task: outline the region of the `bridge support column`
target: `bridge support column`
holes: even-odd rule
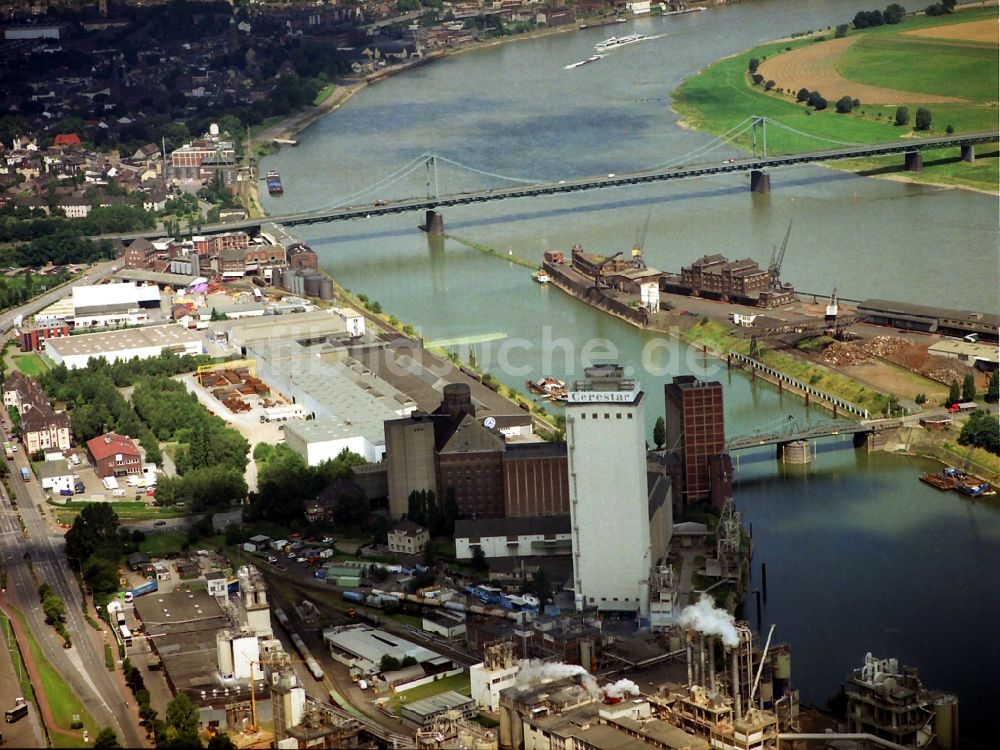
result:
[[[771,193],[770,174],[761,170],[752,170],[751,174],[750,191],[756,193]]]
[[[795,440],[785,443],[778,443],[776,447],[776,454],[779,461],[783,463],[792,464],[807,464],[811,462],[810,443],[806,440]]]
[[[427,210],[425,214],[425,223],[418,227],[429,234],[438,235],[444,235],[444,229],[443,216],[434,210]]]
[[[975,161],[975,148],[973,144],[968,144],[961,146],[961,159],[962,161],[971,163]]]
[[[867,448],[871,453],[872,447],[872,439],[873,433],[869,432],[859,432],[853,434],[853,444],[855,449],[862,448]]]
[[[907,171],[918,172],[922,171],[922,153],[919,151],[911,151],[905,153],[904,169]]]

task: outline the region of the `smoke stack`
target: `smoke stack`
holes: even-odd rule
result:
[[[716,689],[715,656],[714,639],[708,639],[709,659],[709,670],[708,679],[710,691],[714,693]]]
[[[698,683],[704,687],[706,684],[706,664],[705,662],[706,640],[704,636],[699,636],[699,674]]]
[[[689,686],[694,684],[693,675],[693,665],[692,642],[692,634],[690,630],[686,630],[685,633],[687,657],[687,672],[688,684]]]
[[[731,678],[734,707],[734,719],[739,721],[742,717],[739,677],[739,648],[737,647],[732,649],[732,657],[731,661],[732,667],[732,673]]]

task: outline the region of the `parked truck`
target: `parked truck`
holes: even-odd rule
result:
[[[20,470],[22,478],[25,482],[29,481],[31,476],[31,470],[27,467],[21,467]]]
[[[14,453],[12,444],[8,441],[4,441],[3,446],[5,455],[7,459],[14,459]]]
[[[134,588],[127,593],[131,594],[132,599],[139,596],[159,590],[158,589],[158,581],[154,578]]]

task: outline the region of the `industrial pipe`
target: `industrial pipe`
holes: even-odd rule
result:
[[[712,693],[716,692],[715,647],[715,643],[714,639],[708,639],[709,659],[709,675],[708,673],[709,688]]]
[[[734,720],[738,720],[742,719],[739,676],[739,646],[732,649],[732,658],[731,662],[732,674],[731,680],[734,706]]]

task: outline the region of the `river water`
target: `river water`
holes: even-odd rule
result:
[[[554,180],[741,155],[728,145],[697,159],[689,154],[714,139],[678,126],[668,95],[685,78],[717,59],[784,34],[834,26],[869,8],[870,1],[761,0],[677,17],[639,19],[624,25],[566,33],[452,56],[371,86],[299,136],[301,145],[269,157],[265,167],[281,171],[285,196],[263,199],[266,210],[277,213],[424,194],[431,180],[441,193],[507,185],[501,177]],[[1000,557],[1000,504],[939,493],[916,480],[929,464],[913,458],[857,452],[836,441],[821,446],[814,463],[804,470],[785,471],[767,454],[740,456],[735,500],[755,529],[755,564],[768,563],[768,599],[762,620],[793,645],[793,677],[806,701],[823,704],[867,651],[918,666],[927,684],[960,694],[963,735],[981,736],[996,723],[1000,611],[992,562]],[[595,252],[625,251],[642,238],[648,264],[672,271],[708,252],[757,259],[763,266],[793,221],[782,277],[800,289],[858,299],[872,297],[995,311],[998,268],[996,197],[861,177],[804,165],[772,173],[771,196],[751,196],[746,177],[737,175],[447,209],[446,232],[536,262],[546,248],[567,251],[577,241]],[[519,389],[528,377],[579,375],[582,359],[619,358],[641,379],[649,396],[649,424],[663,411],[662,382],[688,372],[724,380],[728,434],[736,435],[808,411],[798,400],[699,357],[696,351],[635,329],[530,280],[530,270],[450,241],[436,248],[414,227],[422,217],[405,215],[296,229],[319,254],[324,267],[353,292],[365,294],[433,340],[469,336],[493,339],[474,347],[480,366]],[[563,66],[590,56],[595,41],[633,31],[659,37],[614,51],[598,62],[567,71]],[[439,162],[436,176],[422,168],[389,185],[395,172],[425,152],[480,170],[478,174]]]

